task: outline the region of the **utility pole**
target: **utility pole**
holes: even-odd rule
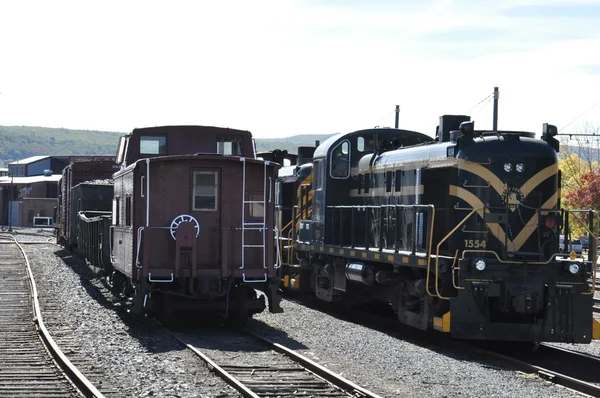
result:
[[[395,114],[395,128],[398,129],[399,127],[399,120],[400,106],[398,105],[396,105]]]
[[[9,220],[9,224],[8,231],[12,233],[12,205],[13,191],[14,171],[10,174],[11,180],[10,188],[9,193],[9,204],[8,202],[9,207],[8,216]]]
[[[493,97],[494,101],[493,110],[493,131],[497,131],[498,125],[498,102],[499,94],[498,87],[494,87],[494,92]]]

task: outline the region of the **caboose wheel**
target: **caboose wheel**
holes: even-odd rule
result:
[[[158,297],[156,316],[161,323],[166,326],[174,324],[175,319],[174,310],[173,296],[169,294],[159,294]]]
[[[227,322],[230,326],[240,328],[245,326],[249,318],[248,302],[251,298],[251,294],[255,292],[247,287],[238,287],[233,290],[231,294],[230,301],[231,306],[228,313]]]

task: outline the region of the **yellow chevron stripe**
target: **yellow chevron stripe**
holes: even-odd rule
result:
[[[506,188],[506,186],[503,181],[499,178],[492,172],[485,167],[479,164],[471,162],[467,160],[463,159],[458,159],[458,165],[459,169],[462,169],[472,173],[482,178],[489,183],[492,188],[497,191],[501,197]]]
[[[540,184],[548,178],[558,173],[558,164],[554,164],[549,166],[542,170],[532,177],[522,186],[520,191],[526,196],[534,189]]]
[[[488,222],[487,226],[491,233],[503,244],[507,242],[509,250],[518,251],[529,238],[538,225],[538,214],[536,212],[523,229],[519,233],[514,241],[507,238],[506,233],[498,223],[492,223]],[[483,209],[484,205],[482,201],[472,193],[463,188],[451,185],[449,191],[451,195],[463,200],[473,208],[478,209],[477,213],[483,218]],[[558,198],[558,192],[555,192],[553,196],[544,203],[543,208],[552,208],[556,206]],[[542,212],[543,214],[547,214],[549,212]]]
[[[529,238],[533,232],[538,226],[538,213],[536,212],[530,220],[517,236],[514,242],[515,251],[518,251]],[[558,197],[558,192],[555,192],[553,196],[546,201],[541,208],[553,208],[557,205]],[[549,213],[546,211],[541,211],[543,216]]]

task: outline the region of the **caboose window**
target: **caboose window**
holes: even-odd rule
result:
[[[331,158],[331,177],[336,178],[347,178],[350,173],[350,162],[349,155],[350,157],[349,145],[349,141],[343,141],[332,151]]]
[[[218,178],[218,172],[214,171],[198,171],[193,173],[194,185],[193,210],[208,211],[213,211],[217,209]]]
[[[166,136],[140,136],[140,154],[145,155],[166,155]]]
[[[233,137],[234,138],[228,137],[221,137],[217,144],[217,153],[225,155],[242,156],[241,145],[241,139]]]

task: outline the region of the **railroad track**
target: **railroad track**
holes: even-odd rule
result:
[[[253,398],[264,397],[296,397],[300,396],[321,397],[347,397],[380,398],[380,396],[361,387],[290,349],[262,337],[248,330],[215,330],[205,329],[188,333],[170,331],[173,336],[199,356],[210,368],[244,396]]]
[[[3,234],[0,238],[0,320],[0,391],[0,397],[26,396],[31,397],[104,397],[101,393],[91,384],[63,353],[47,330],[40,311],[36,286],[27,257],[21,246],[9,236]]]
[[[509,363],[524,372],[536,374],[540,377],[580,393],[593,397],[600,397],[600,358],[586,354],[542,343],[536,351],[513,348],[507,343],[498,348],[482,348],[478,345],[468,344],[470,348],[486,357],[492,357]]]

